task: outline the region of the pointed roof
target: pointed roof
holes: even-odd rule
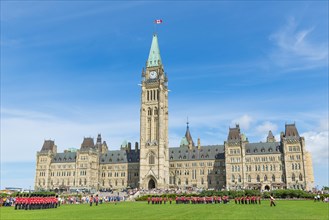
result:
[[[41,150],[41,152],[45,152],[51,150],[49,151],[53,151],[55,144],[56,143],[52,140],[45,140]]]
[[[285,137],[299,137],[299,134],[297,129],[295,125],[295,123],[293,124],[286,124],[285,127]]]
[[[271,130],[269,130],[268,137],[269,138],[274,138],[274,136]]]
[[[191,135],[190,132],[189,127],[189,123],[187,120],[187,127],[185,135],[186,139],[188,142],[190,144],[194,147],[195,146]]]
[[[82,144],[81,145],[80,151],[81,150],[87,150],[91,149],[95,147],[94,143],[94,139],[90,137],[85,138],[87,137],[85,137]]]
[[[155,33],[154,32],[152,42],[149,55],[147,62],[147,67],[151,67],[158,66],[162,63],[160,54],[160,50],[159,48],[157,34]]]
[[[240,128],[238,124],[237,123],[235,128],[229,128],[228,141],[238,141],[242,140],[240,138]]]
[[[275,142],[276,141],[274,136],[271,130],[268,132],[267,141],[268,142]]]

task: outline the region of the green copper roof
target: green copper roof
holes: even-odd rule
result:
[[[158,42],[158,39],[156,34],[153,34],[153,37],[150,51],[149,56],[147,62],[147,67],[151,67],[158,66],[162,63],[160,53]]]
[[[180,145],[180,147],[184,146],[188,146],[189,144],[186,138],[187,137],[183,137],[181,140]]]

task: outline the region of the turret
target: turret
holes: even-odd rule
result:
[[[270,130],[267,137],[267,141],[268,143],[273,142],[277,141],[276,140],[274,136],[273,135],[272,131]]]

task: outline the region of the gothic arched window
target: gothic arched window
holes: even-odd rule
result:
[[[261,176],[257,175],[257,182],[260,182],[260,177]]]
[[[301,173],[299,176],[299,180],[302,181],[303,181],[303,177]]]
[[[152,114],[152,109],[150,108],[148,108],[148,116],[151,116]]]
[[[264,181],[267,181],[267,175],[264,176]]]
[[[235,177],[232,173],[232,177],[230,178],[232,178],[232,182],[235,182]]]
[[[273,173],[272,178],[272,182],[275,182],[275,175]]]
[[[295,181],[295,174],[292,174],[292,181]]]
[[[149,155],[149,164],[155,164],[155,157],[154,153],[151,152]]]
[[[251,177],[252,176],[248,175],[248,182],[251,182]]]

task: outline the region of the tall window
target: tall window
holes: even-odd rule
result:
[[[155,157],[154,153],[151,152],[149,155],[149,164],[155,164]]]
[[[239,174],[238,178],[238,182],[241,182],[241,176]]]
[[[295,181],[295,174],[292,174],[292,181]]]
[[[301,173],[299,176],[299,180],[302,181],[303,179],[303,177]]]
[[[272,178],[272,182],[275,182],[275,175],[273,173]]]
[[[233,174],[231,178],[233,183],[234,181],[235,183],[235,176]]]
[[[261,176],[257,175],[257,182],[260,182],[260,177]]]
[[[248,182],[251,182],[251,177],[252,176],[248,175]]]
[[[267,181],[267,175],[264,176],[264,181]]]
[[[158,139],[159,134],[158,123],[158,119],[156,116],[154,119],[154,129],[155,139]]]
[[[148,118],[148,140],[151,140],[151,118]]]

